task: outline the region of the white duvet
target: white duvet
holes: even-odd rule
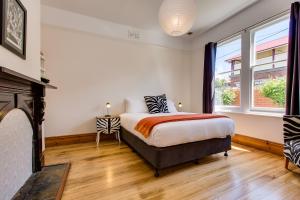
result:
[[[180,144],[199,141],[204,140],[215,138],[224,138],[229,135],[233,135],[234,131],[235,125],[233,120],[229,118],[221,118],[200,120],[196,120],[173,122],[163,123],[155,126],[151,132],[151,134],[147,139],[140,133],[134,129],[137,123],[142,119],[146,117],[157,116],[175,115],[182,114],[195,114],[193,113],[185,113],[179,112],[177,113],[162,113],[158,114],[138,113],[124,113],[120,115],[121,119],[121,126],[127,130],[134,134],[142,140],[149,145],[157,147],[165,147]]]

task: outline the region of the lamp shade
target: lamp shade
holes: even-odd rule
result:
[[[172,36],[180,36],[186,34],[192,27],[196,17],[196,4],[194,0],[164,0],[162,4],[161,5],[159,12],[159,21],[160,25],[164,31],[168,34]]]

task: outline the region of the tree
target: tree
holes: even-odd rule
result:
[[[225,87],[226,81],[225,79],[221,79],[217,78],[215,81],[215,87],[217,88],[221,88]]]
[[[276,79],[268,80],[268,81],[264,83],[260,90],[263,96],[264,96],[271,99],[274,103],[282,107],[284,106],[285,102],[285,98],[286,80],[283,78],[278,78]]]
[[[222,97],[222,101],[223,105],[232,105],[234,102],[236,97],[236,93],[232,90],[231,89],[228,89],[224,90],[221,96]]]

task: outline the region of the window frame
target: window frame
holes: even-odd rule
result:
[[[252,88],[254,83],[253,70],[257,65],[253,65],[256,55],[254,42],[254,33],[258,30],[279,22],[284,20],[289,19],[289,12],[287,13],[283,13],[275,18],[272,18],[235,34],[220,42],[218,42],[217,47],[223,45],[232,41],[239,38],[241,39],[241,58],[240,81],[240,106],[221,106],[214,104],[214,112],[228,112],[248,114],[254,113],[273,116],[274,115],[283,115],[285,111],[285,108],[273,108],[253,107],[253,92]],[[216,72],[214,75],[214,83],[216,76]],[[277,62],[281,62],[286,60],[275,61]],[[263,65],[268,64],[267,62]],[[215,85],[214,88],[214,93],[215,91]]]
[[[282,62],[285,61],[287,62],[287,59],[273,62],[270,62],[262,64],[256,64],[256,60],[255,41],[255,32],[282,21],[289,19],[289,15],[285,14],[285,15],[277,17],[277,18],[259,25],[249,30],[248,30],[250,34],[250,67],[250,73],[251,81],[248,83],[250,84],[249,109],[250,112],[256,112],[275,113],[282,113],[282,115],[285,111],[285,108],[277,108],[259,107],[255,107],[254,104],[254,96],[253,92],[254,82],[254,68],[259,66],[264,65]]]
[[[241,98],[241,81],[240,84],[240,106],[224,105],[217,105],[215,104],[216,98],[214,98],[214,111],[219,112],[240,112],[241,110],[241,103],[242,105]],[[242,37],[241,33],[240,33],[233,35],[225,40],[217,44],[217,50],[219,46],[222,46],[227,44],[235,40],[240,39],[241,41],[241,68],[239,69],[240,73],[240,77],[241,77],[243,65],[242,58]],[[215,83],[216,78],[216,71],[214,74],[214,78],[213,83]],[[215,84],[214,85],[214,95],[215,93]],[[232,71],[236,71],[238,70],[234,70]]]

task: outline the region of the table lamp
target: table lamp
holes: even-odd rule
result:
[[[110,117],[110,112],[109,111],[111,107],[111,105],[108,101],[106,104],[107,114],[106,113],[105,117]]]
[[[178,104],[179,112],[183,111],[182,110],[183,105],[182,104],[180,101]]]

